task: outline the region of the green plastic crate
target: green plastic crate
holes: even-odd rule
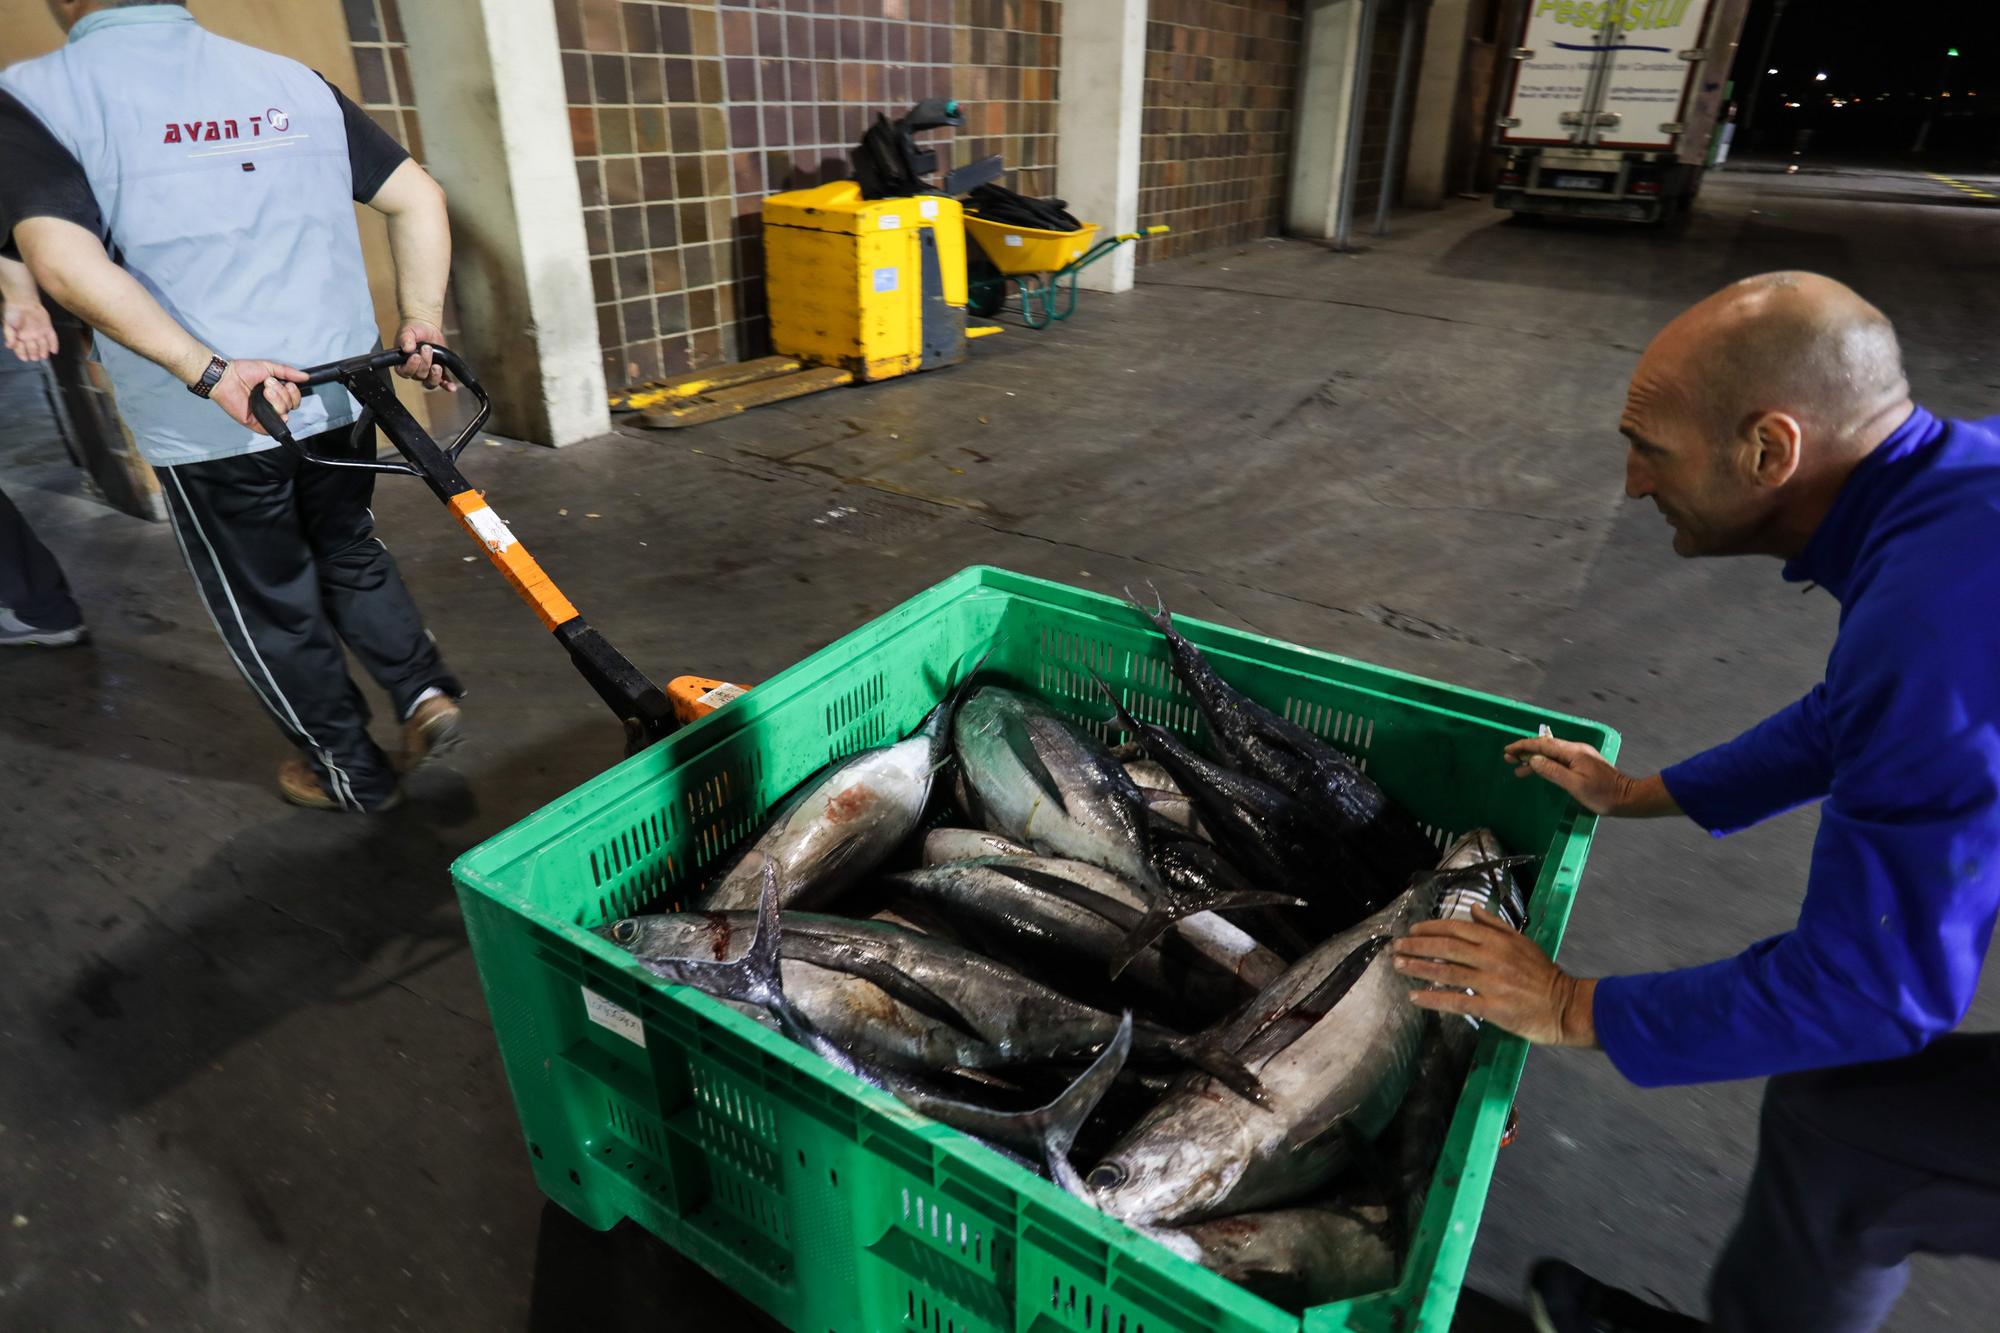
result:
[[[792,787],[831,760],[908,733],[973,659],[1110,737],[1088,671],[1127,693],[1133,713],[1193,735],[1198,714],[1169,674],[1164,641],[1130,606],[1104,596],[992,568],[971,568],[917,596],[664,742],[632,757],[459,858],[452,873],[539,1187],[586,1224],[603,1230],[628,1216],[795,1330],[842,1333],[909,1328],[935,1333],[1205,1333],[1244,1330],[1445,1330],[1449,1326],[1526,1046],[1490,1029],[1481,1042],[1398,1286],[1364,1298],[1291,1314],[1172,1254],[959,1133],[930,1122],[698,992],[663,984],[586,928],[641,910],[667,910]],[[1351,752],[1442,841],[1475,825],[1495,828],[1511,851],[1543,854],[1529,933],[1553,950],[1570,912],[1595,822],[1545,783],[1516,781],[1498,752],[1540,724],[1616,756],[1617,733],[1595,723],[1189,619],[1180,627],[1236,686]]]

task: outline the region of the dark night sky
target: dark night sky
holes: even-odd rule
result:
[[[1989,150],[2000,141],[2000,3],[1995,0],[1788,0],[1767,67],[1781,72],[1764,77],[1756,115],[1759,140],[1787,139],[1795,128],[1812,125],[1817,146],[1876,150],[1907,149],[1915,129],[1932,110],[1938,113],[1931,141],[1939,147]],[[1738,102],[1748,95],[1777,0],[1752,0],[1735,69]],[[1947,91],[1953,96],[1929,105],[1922,99]],[[1961,53],[1955,60],[1944,53],[1954,45]],[[1786,99],[1802,103],[1797,109],[1782,105]],[[1829,76],[1823,83],[1813,79],[1821,71]]]

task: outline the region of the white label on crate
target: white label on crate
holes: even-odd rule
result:
[[[646,1044],[644,1029],[640,1019],[630,1011],[596,993],[587,987],[580,987],[586,1013],[590,1020],[643,1048]]]
[[[1017,234],[1007,234],[1005,237],[1005,245],[1012,247],[1021,247],[1024,243],[1023,238]]]
[[[698,698],[696,705],[711,708],[719,708],[746,693],[745,688],[728,682],[716,686]]]
[[[922,200],[919,204],[919,214],[926,219],[935,219],[939,213],[939,206],[937,200]]]
[[[516,543],[507,526],[491,508],[484,505],[465,514],[466,521],[488,548],[496,554],[503,553]]]
[[[878,293],[898,291],[899,286],[899,272],[895,266],[877,267],[873,272],[873,290]]]
[[[879,229],[886,230],[900,229],[901,224],[900,215],[880,215],[878,223]]]

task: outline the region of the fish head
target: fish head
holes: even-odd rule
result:
[[[697,959],[720,961],[740,952],[748,938],[747,930],[738,927],[735,918],[742,916],[717,912],[646,915],[622,918],[594,928],[592,932],[640,959]]]
[[[1134,1224],[1170,1224],[1226,1212],[1229,1198],[1250,1165],[1254,1138],[1242,1112],[1257,1109],[1226,1089],[1205,1084],[1202,1089],[1168,1097],[1085,1175],[1090,1201],[1107,1214]]]

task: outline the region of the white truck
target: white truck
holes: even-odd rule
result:
[[[1495,206],[1523,214],[1551,214],[1661,223],[1685,214],[1699,189],[1749,0],[1528,0],[1510,87],[1496,128],[1495,147],[1505,155],[1495,194]]]

